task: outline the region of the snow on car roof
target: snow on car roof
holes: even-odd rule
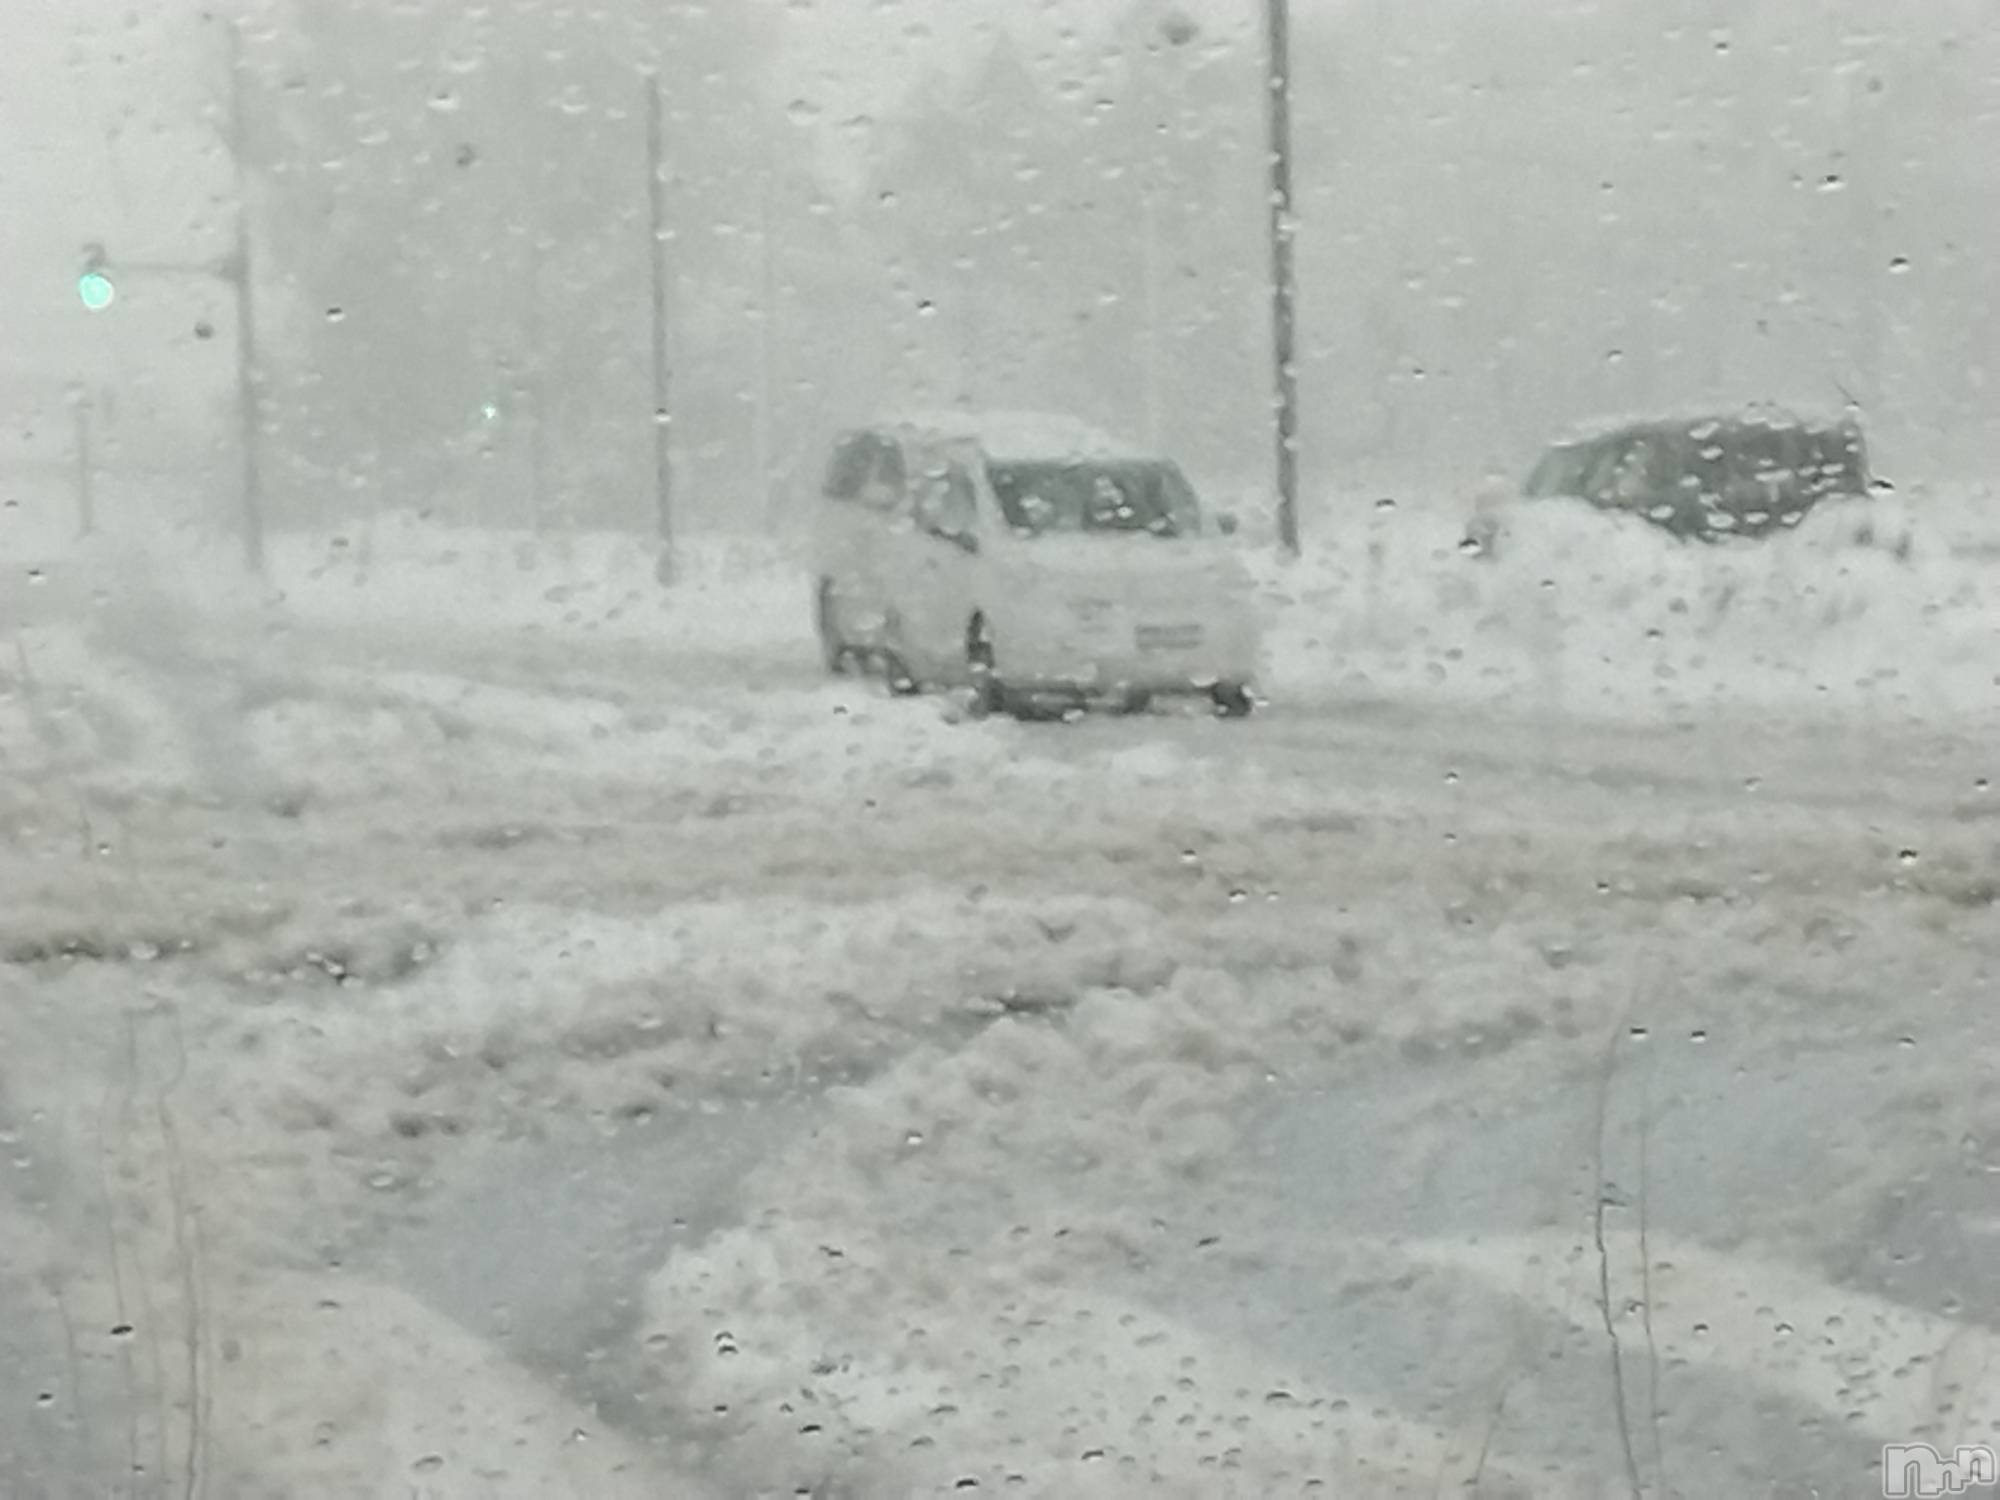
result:
[[[1682,430],[1711,425],[1719,429],[1759,426],[1802,429],[1812,431],[1835,431],[1854,424],[1852,415],[1795,407],[1773,402],[1751,404],[1731,409],[1706,409],[1671,411],[1601,418],[1580,423],[1567,429],[1551,443],[1551,447],[1567,447],[1628,432]]]
[[[1023,410],[921,412],[899,414],[881,423],[886,428],[910,429],[979,443],[990,457],[1004,459],[1041,459],[1083,456],[1132,459],[1158,457],[1078,419],[1064,415]]]

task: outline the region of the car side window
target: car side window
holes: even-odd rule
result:
[[[1626,441],[1619,439],[1608,439],[1593,445],[1580,468],[1576,493],[1595,504],[1608,505],[1613,503],[1613,489],[1617,470],[1626,449]]]
[[[960,462],[945,462],[929,466],[916,486],[915,519],[923,529],[944,537],[963,537],[974,531],[977,517],[975,491],[969,474]]]
[[[1615,509],[1633,509],[1642,506],[1652,491],[1651,473],[1655,458],[1655,446],[1648,438],[1641,437],[1607,444],[1591,478],[1590,495],[1597,504]]]
[[[830,500],[851,501],[858,499],[874,464],[875,439],[869,433],[847,433],[836,443],[823,486],[823,491]]]
[[[899,513],[907,508],[906,480],[907,472],[902,449],[894,439],[879,436],[874,444],[873,461],[862,489],[861,499],[870,508],[885,514]]]

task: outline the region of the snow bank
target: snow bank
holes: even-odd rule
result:
[[[1406,1068],[1486,1058],[1528,1096],[1558,1086],[1587,1094],[1606,1033],[1650,1025],[1659,1036],[1725,1035],[1806,1005],[1821,1032],[1872,1023],[1891,994],[1957,995],[1989,959],[1959,947],[1984,921],[1978,912],[1952,917],[1954,942],[1911,946],[1909,904],[1830,914],[1820,898],[1779,888],[1742,910],[1655,899],[1590,908],[1507,894],[1472,924],[1455,907],[1419,915],[1402,892],[1305,923],[1283,908],[1247,901],[1184,933],[1191,955],[1157,988],[1096,988],[1055,1013],[1004,1018],[952,1048],[920,1046],[883,1072],[832,1091],[820,1128],[750,1174],[744,1224],[671,1253],[652,1283],[647,1344],[679,1401],[703,1419],[722,1482],[745,1493],[811,1489],[899,1496],[1014,1485],[1036,1494],[1269,1495],[1295,1493],[1433,1496],[1483,1474],[1480,1494],[1597,1497],[1596,1480],[1538,1463],[1524,1475],[1486,1448],[1494,1382],[1525,1365],[1506,1320],[1462,1317],[1465,1279],[1585,1322],[1594,1302],[1568,1240],[1482,1246],[1286,1240],[1285,1207],[1232,1194],[1232,1176],[1255,1169],[1254,1124],[1283,1079],[1368,1074],[1391,1054]],[[1836,1410],[1842,1370],[1881,1337],[1901,1356],[1949,1327],[1856,1298],[1772,1261],[1725,1259],[1661,1241],[1661,1309],[1680,1321],[1660,1347],[1677,1355],[1715,1330],[1705,1359]],[[1332,1306],[1392,1282],[1452,1338],[1455,1401],[1420,1408],[1330,1383],[1339,1351],[1274,1350],[1232,1330],[1230,1287],[1285,1277],[1295,1249]],[[1425,1110],[1442,1106],[1413,1081],[1410,1112],[1377,1117],[1384,1171],[1419,1171]],[[1854,1326],[1824,1348],[1806,1343],[1845,1297]],[[1893,1431],[1918,1408],[1886,1402],[1868,1428]],[[1790,1316],[1801,1340],[1773,1348],[1775,1321]],[[1820,1222],[1800,1237],[1821,1246],[1835,1239]],[[1621,1242],[1618,1285],[1637,1279]]]
[[[1320,1388],[1303,1371],[1176,1318],[1159,1296],[1163,1283],[1197,1265],[1223,1278],[1246,1245],[1219,1222],[1182,1222],[1188,1185],[1215,1179],[1235,1141],[1238,1120],[1271,1075],[1252,1001],[1222,976],[1188,970],[1151,997],[1109,990],[1086,997],[1063,1025],[1005,1019],[953,1052],[922,1050],[870,1084],[839,1091],[814,1137],[754,1173],[750,1223],[674,1253],[651,1284],[648,1345],[689,1411],[703,1413],[721,1477],[746,1494],[811,1488],[891,1497],[1014,1485],[1036,1494],[1252,1496],[1325,1491],[1388,1496],[1434,1495],[1442,1473],[1462,1482],[1480,1466],[1477,1427],[1393,1416],[1362,1395]],[[1581,1495],[1550,1475],[1530,1482],[1488,1463],[1483,1494]]]
[[[547,1500],[651,1500],[664,1494],[701,1500],[712,1492],[658,1449],[623,1436],[521,1368],[507,1352],[488,1345],[401,1291],[360,1276],[264,1272],[219,1299],[204,1323],[207,1344],[224,1353],[202,1398],[213,1410],[202,1436],[201,1469],[221,1493],[342,1495],[359,1500],[482,1500],[502,1493]]]
[[[777,897],[678,904],[647,920],[555,909],[508,908],[489,914],[445,947],[411,929],[383,961],[370,963],[332,933],[299,950],[296,941],[269,948],[274,967],[329,966],[343,979],[338,1002],[305,1005],[278,1027],[249,1087],[283,1123],[334,1132],[364,1157],[396,1138],[465,1134],[473,1125],[500,1126],[517,1111],[559,1108],[622,1118],[649,1118],[720,1094],[816,1084],[866,1071],[925,1036],[959,1035],[997,1013],[1068,1006],[1095,987],[1158,988],[1175,969],[1174,945],[1162,919],[1139,905],[1083,898],[971,900],[927,893],[892,901],[846,904]]]
[[[1996,564],[1968,549],[1984,497],[1970,493],[1825,507],[1791,534],[1754,543],[1705,546],[1560,502],[1514,508],[1497,557],[1475,557],[1461,547],[1468,509],[1420,504],[1359,509],[1349,530],[1315,538],[1302,563],[1263,562],[1261,582],[1268,602],[1273,685],[1277,692],[1504,702],[1532,712],[1647,720],[1704,709],[1824,709],[1924,719],[1990,714],[2000,707],[2000,616]]]
[[[1686,1369],[1721,1369],[1886,1441],[1930,1441],[1947,1447],[2000,1427],[2000,1336],[1974,1322],[1943,1318],[1826,1281],[1805,1267],[1741,1253],[1725,1255],[1685,1241],[1654,1234],[1642,1249],[1637,1231],[1607,1229],[1605,1251],[1614,1285],[1624,1293],[1616,1323],[1636,1348],[1645,1345],[1648,1310],[1658,1359],[1678,1380]],[[1599,1328],[1599,1258],[1594,1246],[1567,1235],[1494,1235],[1471,1241],[1406,1241],[1384,1253],[1462,1272],[1510,1295],[1533,1296],[1581,1328]]]
[[[759,1231],[731,1232],[672,1262],[654,1284],[652,1346],[729,1447],[718,1466],[743,1493],[835,1493],[895,1497],[993,1489],[1039,1495],[1245,1497],[1327,1493],[1416,1500],[1480,1479],[1479,1493],[1498,1500],[1595,1496],[1586,1484],[1481,1460],[1481,1430],[1396,1415],[1318,1385],[1256,1350],[1202,1335],[1151,1305],[1088,1284],[1094,1263],[1146,1255],[1150,1238],[1110,1221],[1047,1219],[958,1247],[893,1236],[863,1225],[792,1216]]]
[[[390,515],[328,536],[282,536],[273,545],[272,578],[285,610],[302,621],[507,632],[542,632],[604,638],[669,640],[681,648],[739,650],[789,645],[810,633],[805,574],[782,544],[713,536],[684,539],[677,550],[675,583],[664,589],[654,575],[659,550],[653,537],[623,533],[528,534],[451,529],[407,515]]]
[[[267,537],[265,577],[250,575],[236,541],[174,528],[132,528],[79,540],[34,565],[35,584],[5,603],[30,620],[54,614],[118,614],[166,607],[275,626],[342,626],[376,635],[437,633],[672,641],[679,646],[711,650],[755,650],[810,635],[803,573],[782,543],[703,535],[679,543],[673,587],[663,589],[654,574],[659,550],[653,538],[631,533],[584,532],[548,534],[456,528],[406,512],[388,514],[325,533],[277,532]]]

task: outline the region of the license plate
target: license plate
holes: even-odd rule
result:
[[[1202,627],[1194,624],[1180,625],[1141,625],[1136,628],[1136,644],[1141,651],[1185,651],[1200,647],[1203,639]]]

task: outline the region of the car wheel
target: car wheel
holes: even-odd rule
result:
[[[831,675],[848,675],[855,661],[855,652],[845,641],[838,624],[834,583],[827,577],[819,580],[816,598],[815,622],[825,670]]]
[[[1249,716],[1254,709],[1255,701],[1247,687],[1241,683],[1219,682],[1211,689],[1211,697],[1218,715],[1225,718],[1241,718]]]
[[[916,696],[922,692],[923,685],[902,657],[893,651],[883,651],[879,657],[880,669],[885,683],[892,695],[900,697]]]
[[[966,654],[972,711],[981,717],[1005,711],[1007,704],[1007,693],[997,673],[995,649],[991,629],[983,615],[975,615],[967,626]]]

